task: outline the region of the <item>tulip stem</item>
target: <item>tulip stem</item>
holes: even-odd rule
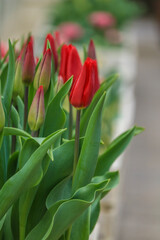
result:
[[[72,139],[72,135],[73,121],[73,109],[71,104],[69,101],[69,140]]]
[[[77,110],[76,121],[75,137],[75,143],[74,156],[73,171],[73,177],[74,175],[76,168],[78,160],[79,154],[79,136],[80,124],[80,120],[81,110]]]
[[[25,131],[26,128],[28,114],[28,86],[25,86],[25,90],[24,101],[24,124],[23,127]]]

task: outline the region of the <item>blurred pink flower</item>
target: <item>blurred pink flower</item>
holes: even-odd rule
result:
[[[83,28],[78,24],[76,23],[70,22],[66,22],[59,25],[59,31],[61,34],[64,42],[68,42],[72,40],[77,40],[81,38],[83,36],[84,32]]]
[[[0,43],[0,58],[3,58],[6,54],[8,50],[7,45],[5,43],[1,42]]]
[[[95,27],[102,29],[103,29],[114,26],[116,22],[116,21],[113,15],[110,13],[102,11],[98,11],[91,13],[89,16],[89,20],[90,24],[94,26]]]
[[[118,44],[122,43],[122,37],[121,32],[114,28],[111,28],[105,31],[105,36],[108,41],[113,44]]]
[[[55,42],[56,48],[57,50],[64,42],[65,44],[65,39],[63,37],[61,32],[59,31],[55,31],[53,35],[54,35]]]

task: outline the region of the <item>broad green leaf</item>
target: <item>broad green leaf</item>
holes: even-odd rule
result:
[[[62,108],[62,101],[69,91],[71,87],[72,83],[72,76],[64,85],[61,89],[53,99],[50,103],[47,110],[44,124],[43,133],[44,136],[47,136],[53,132],[58,130],[59,129],[63,128],[66,120],[66,118],[64,110]]]
[[[45,205],[46,199],[51,190],[60,182],[71,174],[73,166],[74,150],[74,140],[72,140],[65,143],[53,150],[53,154],[54,160],[53,162],[51,161],[47,171],[40,184],[31,209],[29,216],[28,230],[31,230],[34,225],[37,224],[44,214],[46,210],[46,206]],[[41,211],[38,210],[41,209]]]
[[[46,206],[48,210],[52,205],[58,201],[63,199],[63,200],[71,198],[72,188],[72,178],[70,177],[68,177],[66,178],[54,187],[49,194],[46,200]]]
[[[7,79],[4,90],[4,95],[3,93],[4,99],[4,103],[6,110],[6,119],[8,123],[9,118],[9,114],[10,108],[12,97],[13,84],[15,73],[15,61],[14,50],[12,45],[9,39],[9,64],[8,68]]]
[[[100,156],[99,157],[95,173],[95,176],[101,175],[105,174],[106,171],[109,171],[110,168],[113,163],[120,155],[125,149],[128,145],[135,134],[140,133],[142,129],[138,127],[138,129],[136,126],[131,129],[125,132],[118,137],[110,144],[105,152]]]
[[[91,210],[90,227],[90,232],[92,232],[95,226],[99,216],[100,210],[100,201],[106,194],[110,192],[110,190],[118,185],[119,181],[119,173],[117,172],[108,172],[102,176],[92,178],[92,182],[97,183],[102,181],[106,179],[109,179],[109,183],[108,184],[99,197],[95,200],[91,206]]]
[[[4,135],[7,136],[12,135],[21,136],[29,138],[32,138],[32,136],[25,131],[17,128],[7,127],[5,127],[4,130]]]
[[[117,171],[113,172],[107,172],[103,175],[101,176],[97,176],[92,179],[92,183],[98,183],[105,180],[105,179],[109,179],[109,182],[107,186],[103,191],[101,198],[103,198],[110,190],[118,185],[119,181],[119,172]]]
[[[0,200],[1,198],[0,205],[0,219],[4,216],[6,212],[15,201],[17,200],[19,196],[30,188],[36,185],[40,182],[41,178],[36,179],[38,177],[34,174],[37,172],[37,168],[41,166],[42,161],[48,150],[51,146],[64,131],[65,130],[60,130],[50,135],[49,139],[36,150],[29,159],[22,169],[21,169],[5,183],[0,191]]]
[[[85,136],[80,154],[78,162],[75,173],[73,179],[73,192],[77,190],[79,188],[84,186],[90,182],[94,174],[97,162],[99,151],[100,140],[101,130],[101,120],[103,105],[105,100],[106,94],[107,93],[104,93],[97,104],[95,108],[89,121]]]
[[[116,80],[118,76],[117,74],[115,75],[116,74],[112,75],[104,82],[102,84],[99,89],[95,94],[91,103],[88,108],[87,108],[82,116],[80,126],[80,136],[84,136],[88,125],[88,123],[96,105],[103,94],[103,93],[109,89]]]
[[[80,240],[84,239],[82,240],[87,240],[89,239],[90,231],[90,220],[91,208],[89,207],[88,209],[84,211],[84,212],[74,223],[72,227],[71,236],[70,240]]]
[[[58,240],[61,236],[69,227],[75,220],[77,218],[94,202],[95,198],[99,196],[108,183],[108,179],[98,184],[89,184],[86,186],[80,189],[74,194],[72,199],[66,200],[61,200],[53,204],[48,210],[37,226],[29,233],[26,239],[27,240],[39,239],[48,240],[52,239],[53,240]]]
[[[90,233],[92,232],[97,222],[99,216],[100,210],[100,205],[101,195],[98,195],[100,196],[96,198],[96,200],[92,203],[91,207],[91,211],[90,224]]]

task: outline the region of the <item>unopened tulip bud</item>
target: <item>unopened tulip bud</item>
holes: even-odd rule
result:
[[[78,78],[82,68],[81,60],[80,59],[77,49],[72,45],[71,44],[67,46],[65,43],[62,47],[61,52],[61,59],[60,66],[59,77],[62,77],[64,82],[65,83],[73,74],[73,84],[72,84],[73,86],[75,81],[76,83],[77,78]]]
[[[13,98],[14,98],[19,95],[22,99],[24,95],[24,84],[22,82],[22,61],[20,57],[18,57],[16,64],[16,69],[14,82],[13,89]]]
[[[43,86],[44,91],[45,93],[48,89],[50,83],[51,71],[51,51],[49,48],[45,53],[42,59],[37,71],[35,75],[34,82],[34,87],[36,90],[40,87],[38,86]]]
[[[33,51],[33,41],[30,41],[27,46],[25,52],[25,54],[23,60],[22,78],[22,80],[24,83],[24,84],[28,85],[33,81],[35,70],[35,63]]]
[[[37,131],[42,125],[44,121],[45,117],[45,112],[44,101],[44,97],[43,86],[40,86],[37,91],[34,98],[29,111],[28,118],[28,122],[29,126],[32,131]]]
[[[5,116],[2,104],[1,97],[0,95],[0,133],[2,131],[5,125]]]
[[[88,57],[92,59],[96,60],[96,55],[95,46],[93,41],[91,38],[88,48]]]
[[[49,41],[51,48],[54,60],[54,63],[55,71],[57,71],[58,65],[58,55],[56,49],[55,41],[53,36],[51,35],[53,34],[48,34],[46,37],[44,46],[43,55],[44,55],[47,49],[47,42]]]
[[[98,90],[99,86],[97,80],[98,82],[98,76],[97,65],[96,60],[90,59],[92,58],[87,58],[82,68],[82,70],[79,76],[79,77],[73,86],[71,90],[70,97],[70,102],[75,108],[79,109],[87,107],[91,102],[94,95],[97,90]]]

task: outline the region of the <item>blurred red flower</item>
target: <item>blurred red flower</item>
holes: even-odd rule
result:
[[[91,13],[89,16],[89,20],[90,24],[94,26],[95,27],[102,29],[103,29],[114,26],[116,22],[116,21],[113,15],[110,13],[102,11],[98,11]]]

